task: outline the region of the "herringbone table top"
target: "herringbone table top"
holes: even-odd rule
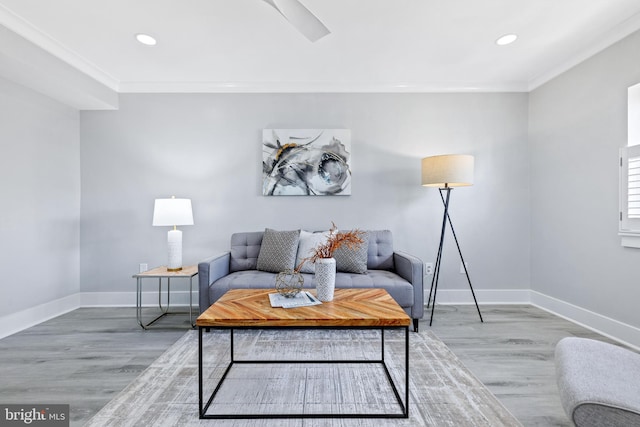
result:
[[[384,289],[336,289],[333,301],[318,305],[295,308],[277,308],[271,307],[268,295],[276,290],[235,289],[230,290],[198,317],[196,321],[196,326],[209,327],[249,327],[253,326],[266,327],[358,327],[381,326],[409,326],[412,320]]]

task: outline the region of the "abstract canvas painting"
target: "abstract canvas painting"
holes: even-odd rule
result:
[[[263,195],[269,196],[292,195],[351,195],[351,157],[350,130],[346,129],[263,129]]]

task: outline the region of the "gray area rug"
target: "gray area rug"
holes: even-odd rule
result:
[[[197,331],[189,331],[88,422],[86,426],[217,426],[242,427],[275,426],[297,427],[306,426],[377,426],[522,426],[432,332],[410,333],[410,417],[406,419],[374,419],[202,420],[198,418]],[[352,412],[401,412],[382,368],[374,364],[298,364],[268,364],[234,365],[208,413],[272,413],[345,411]],[[380,332],[368,330],[266,331],[235,331],[235,359],[301,360],[358,359],[374,359],[380,356]],[[205,395],[207,399],[229,360],[229,332],[213,331],[204,335]],[[385,332],[385,359],[400,393],[404,397],[404,332]]]

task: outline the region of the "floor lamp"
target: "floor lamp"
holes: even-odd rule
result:
[[[422,185],[428,187],[435,187],[439,189],[441,199],[444,205],[444,211],[439,245],[427,307],[431,306],[430,327],[432,324],[436,299],[446,226],[447,221],[451,229],[466,276],[481,322],[483,320],[468,273],[467,269],[449,213],[450,196],[452,188],[473,185],[474,165],[474,158],[470,155],[441,155],[422,158]]]

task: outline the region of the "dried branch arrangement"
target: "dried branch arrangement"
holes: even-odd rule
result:
[[[332,258],[336,250],[344,245],[353,250],[357,250],[364,241],[360,236],[365,233],[358,229],[341,232],[337,231],[337,227],[333,221],[332,226],[329,232],[329,236],[326,242],[316,247],[311,256],[303,259],[302,263],[296,267],[296,271],[299,271],[304,262],[308,261],[314,263],[317,259],[324,258]]]

